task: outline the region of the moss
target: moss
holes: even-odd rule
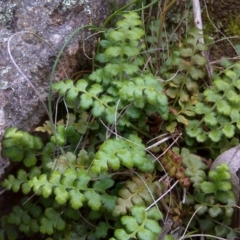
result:
[[[228,35],[234,35],[232,36],[240,35],[240,16],[238,15],[236,16],[231,16],[229,17],[229,21],[228,25],[226,29],[226,33],[228,33]]]
[[[227,1],[209,1],[207,4],[207,8],[210,19],[214,24],[215,26],[210,22],[207,15],[206,10],[204,10],[202,15],[203,17],[204,34],[211,37],[210,41],[216,41],[210,50],[211,59],[216,60],[224,56],[228,57],[232,57],[236,56],[236,52],[226,38],[221,33],[228,37],[233,36],[240,36],[240,18],[239,14],[240,6],[240,1],[225,0]],[[236,46],[240,44],[239,38],[231,38],[230,40],[232,44]]]
[[[6,27],[5,26],[8,28],[11,28],[11,25],[13,21],[14,17],[14,11],[16,4],[7,4],[4,6],[0,6],[0,26]]]
[[[90,14],[91,12],[90,5],[90,1],[88,0],[62,0],[64,1],[60,1],[60,5],[59,8],[62,13],[65,13],[71,11],[72,9],[76,9],[78,7],[83,7],[84,11]]]

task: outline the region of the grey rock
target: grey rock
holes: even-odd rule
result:
[[[48,94],[49,78],[53,64],[57,54],[72,32],[79,27],[87,25],[92,25],[101,27],[108,14],[109,7],[112,7],[112,1],[104,0],[37,0],[33,1],[29,0],[16,0],[8,1],[2,0],[0,3],[0,103],[0,142],[5,131],[9,127],[15,127],[27,131],[32,131],[46,114],[46,110],[43,106],[42,102],[46,102]],[[87,55],[91,57],[96,36],[90,37],[93,32],[86,28],[75,35],[64,51],[60,59],[61,64],[58,64],[54,78],[54,81],[64,80],[68,78],[82,66],[86,65],[89,61]],[[8,160],[0,156],[0,181],[5,168],[9,164]],[[19,71],[10,58],[8,51],[8,43],[12,57],[19,69]],[[128,1],[120,1],[120,7]],[[32,84],[37,91],[33,89]]]

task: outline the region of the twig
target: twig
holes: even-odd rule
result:
[[[154,202],[145,209],[145,211],[149,210],[152,206],[157,205],[155,204],[159,201],[166,195],[178,184],[179,180],[177,180],[171,187],[168,191],[167,191],[160,197]]]
[[[201,9],[199,0],[192,0],[193,8],[194,19],[195,25],[197,28],[201,30],[201,33],[203,33],[203,27],[201,13]],[[209,62],[208,55],[206,51],[202,51],[202,55],[206,58],[207,61],[206,68],[207,73],[210,85],[212,85],[213,81],[212,80],[212,73],[213,71],[211,66]],[[199,43],[205,44],[204,43],[204,41],[203,37],[199,39]]]

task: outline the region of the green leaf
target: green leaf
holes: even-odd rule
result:
[[[163,215],[161,211],[160,211],[155,207],[153,207],[147,211],[147,215],[148,219],[152,219],[156,221],[162,220],[163,219]]]
[[[120,64],[113,64],[109,63],[105,66],[104,71],[105,69],[106,73],[112,76],[116,76],[118,73],[122,71],[121,68],[122,67],[118,65]]]
[[[101,67],[100,69],[98,69],[94,71],[89,75],[89,79],[98,83],[101,83],[103,78],[104,78],[104,71]],[[84,89],[85,91],[85,89],[87,85],[86,85]]]
[[[120,150],[116,153],[117,158],[118,157],[119,158],[123,165],[127,167],[128,168],[132,168],[134,166],[134,162],[132,160],[132,154],[124,149]]]
[[[205,76],[205,72],[203,70],[199,69],[196,67],[192,66],[190,69],[190,74],[194,80],[197,80],[203,78]]]
[[[99,117],[104,113],[105,107],[102,103],[98,101],[94,101],[92,111],[93,116],[95,117]]]
[[[19,233],[16,229],[15,227],[11,226],[9,226],[6,230],[5,228],[5,232],[9,240],[15,240],[19,237]],[[4,238],[0,240],[4,240],[7,238]]]
[[[180,101],[184,103],[190,102],[189,101],[189,97],[190,97],[188,92],[184,90],[183,89],[180,93]]]
[[[135,217],[135,220],[136,218],[138,224],[142,224],[145,221],[146,217],[146,212],[144,206],[133,206],[130,211],[133,217]]]
[[[186,83],[186,87],[188,91],[193,92],[197,92],[199,87],[197,82],[192,80],[191,78],[187,78]]]
[[[225,209],[225,215],[227,218],[231,218],[232,217],[234,212],[234,208],[229,206],[227,206],[223,209]]]
[[[166,92],[166,93],[169,97],[174,98],[176,97],[179,91],[178,89],[172,88],[168,88]]]
[[[193,50],[190,48],[185,48],[180,50],[180,55],[183,57],[191,57],[193,54]]]
[[[42,190],[42,194],[44,198],[49,198],[50,194],[51,196],[52,190],[52,185],[46,184],[47,185],[43,185],[41,189]]]
[[[215,226],[216,225],[214,221],[212,220],[214,219],[208,218],[204,219],[200,219],[199,222],[200,228],[202,232],[205,232],[213,229]]]
[[[115,206],[116,206],[116,199],[118,199],[114,196],[112,196],[105,194],[103,194],[102,197],[102,202],[104,207],[107,211],[111,212],[113,211]]]
[[[217,206],[212,206],[214,207],[209,208],[208,213],[209,211],[209,215],[213,218],[217,217],[217,216],[222,214],[222,209],[221,208]]]
[[[203,192],[207,194],[212,193],[214,193],[216,190],[215,184],[211,182],[209,182],[205,181],[201,183],[200,187]]]
[[[188,125],[189,122],[188,119],[187,119],[183,116],[182,115],[178,115],[176,118],[177,121],[184,124],[184,125]]]
[[[206,165],[202,162],[202,159],[198,156],[194,154],[191,154],[189,150],[185,148],[182,148],[181,155],[183,157],[182,161],[185,167],[186,167],[185,174],[186,176],[190,177],[190,181],[192,182],[195,187],[198,187],[201,182],[203,182],[206,177],[206,175],[204,171],[202,171],[206,169]]]
[[[150,230],[150,232],[155,233],[153,234],[159,235],[161,231],[161,227],[160,227],[158,222],[154,220],[148,219],[147,219],[144,226],[146,229]]]
[[[137,228],[138,230],[139,226],[135,218],[131,216],[123,216],[121,219],[122,224],[125,225],[126,228],[128,232],[134,232]]]
[[[229,118],[221,114],[217,115],[217,118],[218,122],[222,127],[226,125],[227,124],[229,124]]]
[[[111,31],[109,34],[109,38],[115,41],[121,41],[125,40],[126,37],[124,33],[116,30],[117,31]]]
[[[108,234],[109,225],[105,222],[103,222],[101,221],[97,226],[95,233],[94,231],[94,235],[95,235],[97,239],[106,239],[106,238]]]
[[[67,94],[66,99],[71,102],[72,101],[73,101],[77,98],[78,94],[78,92],[79,92],[77,88],[73,86],[73,87],[68,90]]]
[[[23,161],[25,166],[28,167],[35,166],[37,162],[37,159],[35,153],[31,152],[27,152],[25,155],[24,161]]]
[[[115,57],[119,56],[123,53],[123,49],[121,47],[117,46],[111,46],[107,48],[104,53],[109,57]]]
[[[207,45],[200,43],[198,43],[196,47],[196,50],[201,51],[207,51],[208,49]]]
[[[129,57],[133,57],[139,55],[140,51],[139,48],[131,46],[125,45],[123,48],[124,54],[125,54]]]
[[[102,47],[106,49],[108,47],[110,47],[112,43],[109,41],[105,39],[102,39],[100,42],[100,44]]]
[[[216,234],[216,236],[221,237],[225,237],[229,232],[229,230],[230,229],[226,228],[226,226],[225,226],[218,225],[214,227]]]
[[[61,205],[65,204],[67,202],[68,198],[68,193],[64,187],[60,186],[61,187],[57,187],[54,189],[54,193],[56,196],[55,198],[57,202]]]
[[[192,38],[193,36],[195,40],[197,40],[203,37],[202,30],[198,29],[200,28],[195,27],[193,28],[191,28],[188,32],[188,34],[192,36]]]
[[[124,86],[119,90],[119,94],[121,98],[121,99],[131,101],[135,100],[134,99],[133,97],[138,98],[137,95],[138,91],[140,95],[139,99],[140,98],[141,98],[143,94],[142,92],[142,88],[136,88],[135,84],[132,82],[131,82],[124,84]],[[140,91],[137,90],[140,89]]]
[[[166,109],[165,111],[163,110],[163,112],[167,112],[169,111],[168,106],[168,100],[166,96],[167,95],[162,94],[158,94],[157,99],[157,101],[160,106],[159,105],[160,109]]]
[[[1,153],[3,157],[9,158],[11,161],[16,162],[20,162],[24,157],[24,151],[23,149],[19,149],[15,147],[11,147],[13,148],[4,148]]]
[[[232,103],[239,104],[240,102],[240,97],[239,95],[235,90],[231,89],[228,91],[227,90],[226,96],[228,100]]]
[[[135,12],[129,12],[125,14],[123,14],[124,19],[123,21],[119,21],[117,24],[117,26],[120,26],[128,29],[129,28],[133,26],[137,26],[142,25],[142,21],[138,18],[140,18],[138,14]],[[128,25],[125,25],[126,24]]]
[[[209,177],[216,182],[219,182],[223,180],[227,180],[231,179],[231,175],[229,170],[229,166],[225,163],[223,163],[219,165],[216,168],[216,170],[210,170],[209,173]]]
[[[196,138],[198,142],[205,142],[207,139],[207,137],[206,133],[201,133],[203,134],[199,134]]]
[[[24,194],[28,194],[31,190],[31,187],[27,184],[29,183],[24,183],[20,186],[22,186],[22,191]]]
[[[217,129],[213,129],[213,131],[212,129],[208,135],[210,139],[214,142],[216,142],[220,141],[222,134],[221,130]]]
[[[224,126],[222,130],[223,133],[226,137],[231,138],[234,136],[235,130],[235,126],[233,125],[227,124],[229,125]]]
[[[236,88],[240,90],[240,79],[239,79],[235,81],[234,80],[234,84]]]
[[[206,89],[203,94],[205,97],[206,101],[216,103],[222,99],[222,96],[216,92],[212,89]]]
[[[236,203],[235,197],[233,191],[224,191],[218,190],[215,195],[216,200],[221,202],[222,204],[223,202],[226,206],[226,204],[235,205]]]
[[[138,28],[134,28],[133,30],[128,30],[127,33],[128,33],[127,38],[131,40],[137,40],[142,39],[140,38],[144,35],[144,31],[142,29]]]
[[[57,129],[55,130],[57,130],[55,135],[51,137],[50,141],[51,139],[51,143],[52,142],[61,146],[64,146],[66,143],[66,132],[65,125],[61,124],[59,124],[58,126],[57,124]]]
[[[138,72],[139,68],[138,66],[132,64],[126,63],[125,62],[122,66],[122,71],[123,71],[127,74],[131,75]]]
[[[97,96],[99,94],[103,91],[103,89],[101,85],[99,84],[94,84],[92,85],[91,85],[90,89],[88,91],[89,94]]]
[[[223,100],[219,101],[217,104],[217,108],[218,112],[224,115],[229,116],[231,112],[231,107],[228,103],[227,101]]]
[[[208,207],[204,205],[196,204],[195,203],[194,208],[197,212],[197,216],[198,215],[200,216],[206,214],[207,210],[208,212]]]
[[[240,119],[240,114],[239,109],[232,108],[231,111],[230,115],[231,121],[236,122],[238,122]]]
[[[141,240],[150,239],[148,240],[152,239],[154,240],[156,236],[157,235],[155,235],[150,231],[144,228],[140,228],[138,232],[137,231],[137,236],[138,238],[137,239]]]
[[[57,83],[52,84],[52,90],[55,90],[59,92],[57,93],[61,96],[65,95],[66,92],[73,87],[74,87],[73,82],[74,81],[69,79],[65,81],[60,81]]]
[[[91,107],[93,103],[92,97],[88,94],[82,94],[80,98],[81,99],[80,104],[81,108],[85,110],[89,109],[90,105]]]
[[[68,170],[65,170],[63,174],[64,176],[61,181],[61,184],[65,187],[73,186],[74,183],[77,178],[77,174],[76,171],[70,168],[66,169]],[[73,153],[69,152],[67,152],[66,155],[68,155],[68,160],[71,162],[76,161],[76,157]],[[72,158],[72,160],[69,159]]]
[[[209,124],[211,126],[215,126],[219,123],[218,122],[215,116],[216,115],[215,112],[210,112],[206,114],[204,118],[205,123]]]
[[[104,191],[109,188],[113,186],[114,184],[114,180],[110,178],[104,178],[102,179],[101,179],[97,181],[93,184],[93,186],[96,190],[103,191]]]
[[[60,214],[61,213],[56,212],[56,210],[52,208],[46,208],[45,213],[44,212],[45,216],[40,220],[41,224],[40,228],[40,232],[44,234],[49,234],[49,235],[53,234],[54,230],[55,229],[60,230],[64,230],[66,226],[66,223],[61,219]]]
[[[207,62],[206,58],[201,55],[197,54],[195,55],[194,55],[193,59],[195,63],[199,65],[200,66],[204,66],[208,63]]]
[[[88,81],[85,80],[85,79],[81,79],[77,81],[75,85],[75,86],[79,91],[84,92],[85,91],[87,86],[88,86]]]
[[[225,71],[226,76],[227,76],[232,80],[236,80],[237,78],[237,74],[233,71],[229,69]]]
[[[186,133],[191,137],[196,137],[203,132],[202,131],[202,130],[199,125],[199,121],[195,120],[191,120],[190,122],[189,120],[189,124],[186,126],[185,130],[186,128]]]
[[[87,190],[84,194],[84,195],[87,199],[88,203],[88,205],[92,210],[97,211],[99,210],[102,204],[101,201],[101,196],[94,191],[92,190]]]
[[[222,181],[217,185],[219,190],[224,191],[230,191],[232,188],[231,182],[229,181]]]
[[[114,232],[114,237],[115,235],[116,239],[121,240],[125,239],[129,239],[131,236],[130,235],[126,233],[127,232],[122,229],[116,229]]]
[[[214,82],[215,87],[216,86],[218,90],[226,91],[227,90],[231,87],[231,85],[225,81],[221,79],[215,79]]]
[[[175,132],[176,126],[177,126],[177,122],[171,122],[166,128],[167,131],[171,133]]]
[[[144,95],[146,96],[147,100],[150,104],[155,105],[157,100],[157,92],[152,88],[147,88],[146,90],[145,88]]]
[[[71,189],[68,193],[70,203],[73,209],[77,209],[76,210],[82,207],[83,205],[83,201],[84,203],[87,199],[86,198],[79,190],[75,189]]]
[[[78,171],[78,179],[77,183],[75,183],[77,188],[82,189],[86,189],[88,188],[88,184],[91,179],[91,177],[86,171],[82,170],[80,171]]]

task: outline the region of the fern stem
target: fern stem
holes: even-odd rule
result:
[[[168,0],[165,0],[164,3],[164,7],[163,11],[160,15],[159,24],[158,32],[158,36],[157,53],[157,59],[159,59],[160,51],[160,50],[162,46],[162,34],[164,23],[165,17],[167,13],[171,8],[177,1],[178,0],[172,0],[167,6]]]
[[[151,138],[152,136],[143,131],[139,128],[132,124],[130,124],[130,127],[143,135],[147,137]]]

